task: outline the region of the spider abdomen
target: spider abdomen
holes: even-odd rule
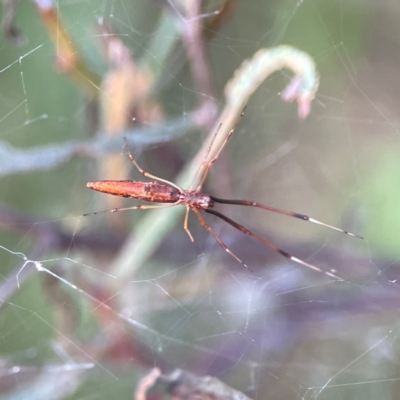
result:
[[[181,193],[178,189],[162,183],[153,181],[154,182],[148,182],[128,180],[119,181],[115,180],[100,180],[98,181],[92,181],[87,183],[88,188],[101,192],[118,196],[150,202],[169,203],[174,203],[178,201]]]

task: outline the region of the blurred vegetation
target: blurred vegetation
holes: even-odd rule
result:
[[[399,5],[394,1],[378,5],[366,2],[296,1],[179,1],[57,2],[55,26],[51,28],[39,1],[20,2],[14,21],[25,41],[19,46],[3,37],[0,50],[0,166],[0,212],[1,308],[0,321],[0,398],[131,398],[140,379],[154,366],[166,373],[178,367],[199,376],[211,375],[255,399],[333,399],[398,398],[398,362],[397,330],[400,293],[397,283],[399,247],[396,233],[400,224],[398,177],[399,130],[398,125]],[[140,179],[124,151],[122,136],[127,136],[131,150],[145,170],[174,182],[198,154],[225,104],[223,89],[241,63],[261,48],[289,44],[309,53],[317,63],[322,82],[308,119],[299,121],[295,104],[282,103],[280,94],[292,75],[285,70],[270,77],[250,99],[245,116],[211,173],[204,189],[217,197],[247,199],[305,214],[366,237],[364,242],[286,217],[234,206],[220,210],[295,256],[344,278],[342,283],[296,265],[212,218],[206,219],[226,244],[254,270],[252,274],[225,253],[191,215],[190,228],[197,242],[192,244],[183,229],[183,215],[137,211],[86,216],[82,214],[134,204],[126,200],[116,203],[86,188],[86,182],[97,179]],[[140,243],[150,249],[135,265],[125,257],[127,242],[135,251]],[[27,151],[32,152],[32,168],[21,168]],[[131,269],[122,277],[115,272],[125,261]],[[64,32],[71,47],[62,48],[57,41]],[[155,233],[150,229],[153,223],[162,225]],[[204,76],[195,70],[204,62]],[[38,273],[38,265],[49,271]]]

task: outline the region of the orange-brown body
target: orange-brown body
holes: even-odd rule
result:
[[[170,203],[176,203],[180,198],[180,190],[165,184],[153,181],[154,182],[148,182],[128,180],[100,180],[98,181],[92,181],[87,183],[87,187],[97,191],[123,197],[136,199],[149,202]]]
[[[103,193],[155,203],[168,203],[159,205],[146,205],[141,204],[123,208],[116,208],[102,212],[116,212],[122,210],[139,210],[165,208],[181,205],[187,207],[183,226],[193,243],[194,239],[188,227],[189,212],[194,211],[201,225],[208,230],[222,248],[245,267],[248,267],[242,260],[229,250],[214,231],[202,217],[201,212],[211,214],[223,220],[243,233],[252,237],[287,258],[314,270],[320,271],[333,278],[341,279],[332,273],[323,271],[317,267],[291,255],[228,217],[213,209],[215,203],[247,206],[260,208],[269,211],[293,217],[327,227],[355,237],[362,237],[324,223],[308,216],[264,205],[253,201],[221,199],[207,194],[200,191],[212,166],[218,160],[219,155],[231,136],[243,114],[243,112],[235,125],[229,132],[215,156],[207,164],[207,160],[213,141],[208,148],[206,157],[200,166],[194,180],[188,191],[179,186],[164,179],[159,178],[143,170],[137,163],[128,148],[129,158],[141,174],[145,177],[154,180],[149,182],[126,180],[119,181],[115,180],[101,180],[88,182],[86,187]],[[196,179],[204,169],[204,171],[196,189],[192,189]]]

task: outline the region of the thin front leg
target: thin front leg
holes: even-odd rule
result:
[[[195,241],[188,227],[188,220],[190,209],[190,207],[188,206],[186,206],[186,211],[184,221],[184,229],[188,235],[191,241],[194,243]]]
[[[116,208],[109,210],[100,211],[91,213],[83,214],[83,216],[98,215],[96,214],[107,213],[112,213],[121,211],[132,210],[143,210],[150,209],[167,208],[175,206],[181,203],[177,202],[173,203],[164,205],[163,204],[157,205],[139,205],[130,207],[122,208]]]
[[[209,145],[206,150],[206,152],[204,156],[204,158],[193,179],[190,187],[189,190],[192,190],[195,183],[198,177],[206,166],[208,157],[210,153],[212,147],[214,143],[220,129],[222,125],[222,123],[220,123],[217,130],[212,139]]]
[[[206,223],[201,214],[197,209],[193,209],[197,216],[201,225],[206,229],[207,229],[209,233],[213,236],[219,245],[229,254],[246,268],[249,269],[247,265],[238,257],[232,252],[229,249],[222,241],[208,224]]]
[[[147,178],[154,179],[161,182],[165,183],[173,187],[174,187],[180,191],[183,191],[183,189],[177,185],[172,182],[169,181],[158,177],[151,174],[143,170],[138,164],[130,151],[128,143],[125,137],[124,139],[126,144],[125,148],[126,147],[129,158],[131,161],[135,166],[140,173]]]
[[[322,273],[330,277],[340,280],[342,280],[341,278],[329,272],[324,271],[319,268],[300,259],[291,255],[287,252],[281,249],[243,226],[222,214],[218,212],[213,210],[208,209],[204,211],[211,214],[212,214],[220,218],[240,231],[245,234],[250,236],[254,238],[266,246],[270,247],[271,249],[285,257],[293,261],[298,263],[311,269]]]
[[[209,196],[213,201],[218,203],[227,204],[247,206],[255,207],[259,208],[276,213],[296,218],[316,224],[320,225],[339,232],[361,239],[363,239],[363,237],[359,235],[354,234],[350,232],[336,227],[325,223],[310,217],[310,216],[281,209],[269,206],[264,205],[256,202],[245,200],[238,200],[220,199],[213,196]]]
[[[203,185],[206,180],[211,169],[214,163],[216,162],[225,146],[231,137],[233,133],[238,125],[244,114],[246,109],[246,107],[245,107],[242,112],[232,129],[229,132],[213,159],[208,163],[206,170],[196,190],[196,191],[200,191]]]

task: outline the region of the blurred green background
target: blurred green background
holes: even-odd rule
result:
[[[301,213],[366,237],[364,242],[317,226],[260,210],[230,206],[219,210],[302,260],[343,277],[342,283],[295,264],[210,216],[207,221],[230,248],[251,267],[252,274],[224,252],[191,213],[190,228],[197,242],[192,245],[184,230],[182,213],[154,234],[146,236],[142,220],[151,211],[132,211],[83,217],[84,213],[113,208],[104,197],[86,188],[86,182],[119,173],[114,179],[143,179],[134,171],[121,142],[100,146],[104,133],[104,108],[55,65],[57,51],[33,3],[21,2],[14,20],[26,42],[18,47],[2,35],[0,53],[0,252],[2,283],[0,289],[0,390],[4,399],[61,398],[82,399],[131,398],[140,379],[155,365],[166,372],[179,368],[200,376],[211,375],[255,399],[397,399],[399,388],[398,332],[400,297],[398,278],[400,207],[400,142],[399,127],[400,5],[395,1],[376,3],[365,1],[230,1],[230,12],[223,11],[224,1],[201,2],[200,16],[190,15],[198,2],[160,1],[110,2],[85,0],[56,2],[58,17],[89,69],[104,81],[112,67],[105,57],[102,39],[114,35],[129,49],[137,65],[146,68],[150,99],[163,112],[158,122],[146,116],[127,127],[131,148],[143,168],[171,182],[201,149],[214,118],[199,127],[190,117],[208,99],[218,114],[225,104],[223,89],[241,63],[263,47],[289,44],[312,55],[318,67],[321,84],[308,119],[298,119],[296,105],[282,102],[279,95],[292,76],[287,70],[273,74],[250,99],[246,113],[209,177],[205,190],[220,198],[247,199]],[[199,21],[211,88],[205,89],[196,81],[187,48],[194,44],[185,35],[192,19]],[[134,249],[136,235],[152,249],[142,265],[122,278],[113,274],[127,235]],[[141,127],[150,129],[173,121],[165,139],[143,135]],[[51,160],[72,144],[80,147],[69,160],[53,165]],[[117,172],[103,164],[112,151]],[[183,132],[173,128],[180,119],[188,122]],[[214,21],[217,10],[226,18],[220,26]],[[22,168],[30,152],[33,162]],[[34,266],[45,267],[49,271],[38,273]],[[101,31],[106,22],[112,33]],[[136,203],[124,200],[125,208]]]

